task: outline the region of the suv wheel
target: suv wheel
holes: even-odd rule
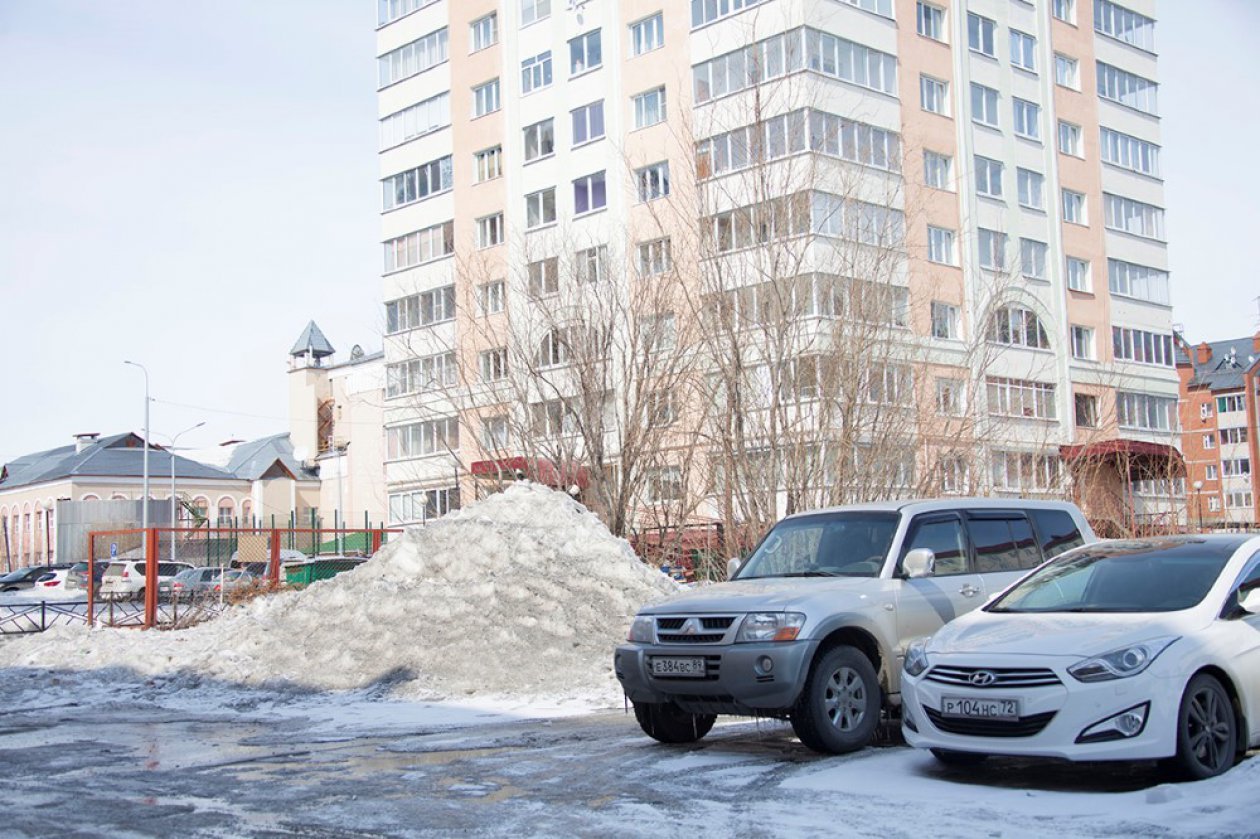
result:
[[[671,703],[651,703],[633,702],[635,718],[644,732],[659,742],[673,744],[694,742],[704,737],[711,729],[716,719],[716,715],[708,714],[694,714],[684,711]]]
[[[833,754],[842,754],[863,748],[871,741],[880,718],[882,698],[877,676],[873,666],[863,653],[853,647],[841,646],[829,650],[816,660],[791,716],[793,730],[804,745],[818,752]]]

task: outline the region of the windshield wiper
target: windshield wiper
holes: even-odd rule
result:
[[[809,571],[790,572],[778,575],[776,576],[785,577],[836,577],[845,575],[838,572],[821,570],[807,570]]]

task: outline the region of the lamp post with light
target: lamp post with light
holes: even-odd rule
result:
[[[1203,480],[1195,480],[1192,485],[1195,492],[1198,515],[1198,528],[1200,533],[1204,531],[1203,516],[1202,494]]]

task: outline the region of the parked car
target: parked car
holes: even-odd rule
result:
[[[195,596],[210,593],[217,593],[226,585],[225,591],[249,587],[258,578],[243,569],[226,569],[216,566],[211,567],[191,568],[180,572],[168,582],[160,583],[159,592],[162,596],[171,595],[180,597]]]
[[[44,565],[21,568],[0,577],[0,592],[11,592],[33,588],[38,578],[56,569],[56,566]]]
[[[66,591],[65,585],[69,571],[69,567],[54,567],[54,570],[49,571],[36,579],[33,589],[37,591],[54,591],[58,593]]]
[[[134,598],[143,600],[146,583],[146,562],[142,560],[117,560],[110,562],[102,577],[101,586],[101,594],[104,599],[119,600]],[[169,582],[178,573],[194,566],[181,562],[159,562],[157,567],[159,591],[163,582]]]
[[[909,744],[930,749],[945,764],[976,763],[991,755],[1023,755],[1085,761],[1166,759],[1180,775],[1198,780],[1225,772],[1249,748],[1260,744],[1260,537],[1222,535],[1102,542],[1061,555],[1018,582],[982,609],[963,617],[910,647],[904,660],[902,729]]]
[[[87,577],[88,561],[76,562],[70,567],[65,587],[72,590],[77,589],[86,591],[88,587]],[[92,564],[95,591],[99,593],[101,580],[109,564],[109,560],[96,560]]]
[[[900,660],[907,644],[976,607],[1044,560],[1096,537],[1078,509],[1069,503],[984,499],[954,499],[867,504],[792,515],[776,524],[728,582],[692,590],[676,598],[642,609],[632,622],[627,643],[614,651],[614,668],[644,733],[664,743],[692,742],[706,735],[718,714],[769,716],[789,720],[804,745],[824,753],[841,753],[861,748],[871,740],[883,710],[900,704]]]

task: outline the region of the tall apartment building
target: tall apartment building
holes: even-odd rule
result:
[[[680,517],[725,521],[751,514],[729,499],[732,483],[777,489],[761,518],[828,501],[929,491],[1026,494],[1072,492],[1118,530],[1177,510],[1177,402],[1163,217],[1153,0],[588,0],[378,0],[383,264],[387,330],[386,470],[392,521],[404,522],[443,512],[472,490],[474,477],[510,464],[538,468],[512,427],[557,436],[577,434],[576,393],[538,383],[572,358],[572,330],[537,328],[598,310],[591,287],[619,287],[626,318],[664,331],[647,343],[692,346],[676,365],[643,376],[649,393],[642,413],[622,393],[639,389],[627,368],[599,383],[576,377],[619,427],[710,424],[706,433],[662,438],[686,463],[637,458],[646,476],[632,505],[641,511],[684,497],[704,496]],[[620,476],[623,435],[596,462],[552,463],[558,482],[582,488],[591,474]],[[884,483],[845,495],[889,439],[897,445]],[[651,382],[706,369],[683,406]],[[749,432],[745,390],[761,394],[749,404],[782,416]],[[669,312],[653,295],[650,279],[668,274],[677,278]],[[539,380],[507,392],[499,382],[528,372]],[[758,328],[760,345],[739,356],[740,335]],[[874,319],[885,331],[855,337],[855,326]],[[712,423],[715,403],[737,407]]]

